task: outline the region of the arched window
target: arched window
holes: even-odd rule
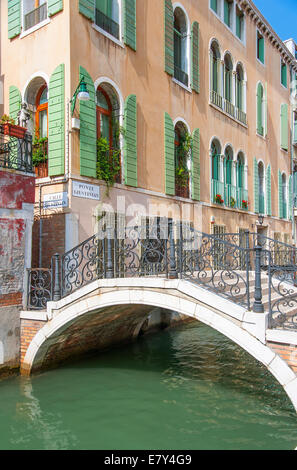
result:
[[[236,170],[237,202],[237,206],[238,208],[247,210],[248,208],[248,194],[246,189],[245,172],[245,160],[243,152],[239,152],[237,158],[236,166]]]
[[[120,3],[119,5],[120,0],[95,0],[95,24],[108,33],[118,39],[120,39]]]
[[[211,87],[211,99],[212,103],[222,108],[222,102],[220,86],[220,78],[221,62],[220,64],[221,59],[219,47],[217,42],[214,39],[211,44],[210,53],[210,65]]]
[[[43,85],[39,90],[37,94],[36,101],[35,127],[36,131],[36,135],[39,139],[48,137],[48,90],[47,85]]]
[[[228,102],[232,103],[232,73],[233,67],[232,60],[229,54],[226,54],[224,60],[224,97]]]
[[[265,199],[264,180],[264,166],[262,162],[260,161],[258,164],[258,178],[259,198],[259,213],[261,214],[265,214]]]
[[[257,91],[257,133],[262,136],[264,136],[264,89],[262,84],[258,82]]]
[[[40,77],[35,77],[29,83],[25,91],[24,100],[27,104],[31,116],[27,124],[28,131],[33,135],[33,150],[32,154],[33,164],[35,168],[36,177],[46,177],[48,174],[48,144],[47,140],[48,136],[48,87],[44,78]]]
[[[213,139],[211,146],[211,194],[212,202],[219,204],[224,204],[224,184],[221,180],[221,166],[220,162],[221,156],[221,144],[217,139]]]
[[[242,67],[240,64],[238,64],[236,70],[236,104],[237,108],[241,111],[244,111],[243,100],[244,99],[243,94],[243,87],[244,75]]]
[[[174,78],[180,82],[187,86],[189,85],[189,72],[188,47],[189,35],[186,15],[180,7],[176,7],[174,11]]]
[[[176,195],[182,197],[188,198],[190,193],[190,177],[189,167],[191,156],[191,145],[189,136],[188,131],[184,123],[178,122],[175,126],[175,181]]]
[[[231,207],[235,207],[236,205],[236,199],[237,197],[236,192],[236,188],[233,183],[233,151],[231,147],[232,146],[227,146],[225,150],[224,163],[224,172],[225,194],[225,204]]]
[[[118,98],[116,92],[110,84],[106,83],[102,83],[97,89],[96,94],[96,107],[97,129],[97,178],[105,180],[108,176],[106,172],[106,168],[111,179],[110,182],[121,182],[121,165],[120,142],[120,124],[119,120],[120,114],[120,107]]]

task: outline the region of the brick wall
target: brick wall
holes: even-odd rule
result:
[[[40,219],[38,218],[34,219],[33,230],[32,257],[32,267],[36,267],[49,268],[51,265],[51,259],[53,255],[57,253],[61,254],[65,254],[65,214],[55,214],[50,216],[42,217],[42,260],[41,262],[42,266],[39,266],[39,251],[40,229]]]
[[[297,346],[293,345],[289,345],[280,343],[268,342],[267,345],[277,353],[280,357],[286,361],[296,374],[297,374]]]
[[[23,361],[27,350],[30,343],[36,334],[46,323],[46,322],[38,320],[30,320],[22,319],[21,322],[21,341],[20,348],[21,352],[20,357],[21,366],[22,368]]]

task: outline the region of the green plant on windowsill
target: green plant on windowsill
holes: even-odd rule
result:
[[[45,163],[48,159],[48,155],[47,146],[48,139],[47,137],[43,138],[38,138],[35,134],[35,136],[32,143],[32,163],[34,167],[38,167],[41,163]]]
[[[190,152],[192,145],[192,139],[191,135],[184,131],[179,137],[179,142],[175,149],[175,158],[176,162],[175,175],[176,183],[180,188],[184,188],[188,186],[189,176],[189,171],[187,165],[188,158],[190,154]]]
[[[121,168],[120,161],[120,148],[111,148],[107,139],[102,137],[97,140],[97,153],[96,174],[97,178],[104,181],[107,186],[107,190],[106,194],[109,195],[109,190],[114,184],[117,176]]]
[[[234,208],[236,204],[236,200],[231,196],[230,201],[230,207]]]

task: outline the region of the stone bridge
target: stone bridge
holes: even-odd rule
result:
[[[42,270],[38,270],[34,289],[29,282],[28,296],[32,300],[28,303],[29,309],[21,311],[21,373],[27,375],[59,364],[66,360],[87,352],[102,350],[119,343],[131,341],[138,336],[145,322],[157,313],[164,315],[178,314],[182,317],[197,320],[215,329],[240,346],[268,369],[283,387],[297,411],[297,343],[296,310],[297,288],[288,283],[287,271],[292,274],[292,265],[288,266],[288,252],[286,252],[286,262],[276,268],[275,259],[271,260],[270,250],[243,248],[232,241],[220,240],[208,235],[199,235],[199,243],[191,244],[184,252],[179,243],[168,235],[168,249],[162,240],[162,249],[156,250],[156,241],[143,244],[130,243],[127,236],[122,247],[125,263],[118,262],[116,269],[114,253],[120,261],[118,248],[110,240],[107,244],[106,267],[98,269],[102,256],[96,236],[67,253],[60,260],[56,256],[52,271],[47,270],[51,280],[51,287],[46,289]],[[280,274],[284,269],[286,273],[285,284]],[[268,255],[268,272],[263,256]],[[133,263],[127,264],[130,257],[133,249]],[[32,291],[39,293],[37,304]],[[88,256],[84,255],[86,245]],[[44,298],[45,290],[49,296]],[[156,251],[161,256],[156,258]]]

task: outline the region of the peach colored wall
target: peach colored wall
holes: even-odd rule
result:
[[[164,8],[162,0],[137,0],[137,52],[126,46],[122,47],[95,30],[92,23],[78,12],[78,0],[64,0],[64,10],[53,17],[48,25],[23,38],[7,39],[7,9],[5,9],[1,23],[1,38],[3,46],[2,69],[5,73],[5,106],[8,111],[8,87],[14,84],[22,90],[32,74],[41,70],[49,76],[59,63],[65,63],[65,97],[71,98],[79,81],[79,66],[83,66],[89,73],[94,81],[104,76],[114,81],[121,91],[124,101],[130,93],[136,94],[138,106],[138,186],[142,189],[164,194],[165,185],[164,130],[164,111],[168,112],[173,120],[181,116],[188,124],[192,132],[198,126],[201,137],[201,199],[204,203],[203,208],[203,228],[208,231],[210,227],[210,216],[214,215],[217,223],[227,224],[228,230],[236,231],[238,227],[251,229],[257,217],[234,210],[225,210],[210,205],[210,163],[209,152],[211,137],[216,136],[220,139],[223,149],[226,143],[232,143],[235,155],[242,149],[248,160],[248,185],[250,208],[253,212],[253,158],[263,159],[265,166],[270,162],[272,169],[272,212],[274,217],[269,222],[271,231],[291,232],[291,223],[278,220],[278,169],[290,174],[290,152],[280,150],[280,107],[283,102],[289,103],[289,89],[285,90],[280,83],[280,53],[265,36],[265,67],[256,60],[256,26],[250,18],[246,16],[246,46],[241,43],[210,10],[208,0],[199,1],[185,0],[181,2],[188,14],[190,22],[198,21],[200,26],[200,93],[190,92],[175,83],[164,70]],[[209,105],[209,51],[210,41],[214,36],[219,42],[222,52],[229,50],[235,63],[242,62],[247,75],[247,107],[248,129]],[[268,87],[268,135],[266,139],[256,136],[256,88],[259,80]],[[98,203],[75,198],[70,196],[70,209],[79,215],[80,240],[91,234],[93,229],[92,215]],[[183,202],[176,198],[160,198],[155,194],[126,189],[117,186],[112,192],[111,198],[114,203],[117,195],[127,194],[127,201],[139,202],[147,206],[151,201],[176,202],[179,208]],[[79,132],[74,130],[71,135],[71,175],[80,176]],[[58,192],[60,188],[44,187],[43,193]],[[99,182],[86,179],[94,184]],[[192,202],[191,206],[201,206]]]

